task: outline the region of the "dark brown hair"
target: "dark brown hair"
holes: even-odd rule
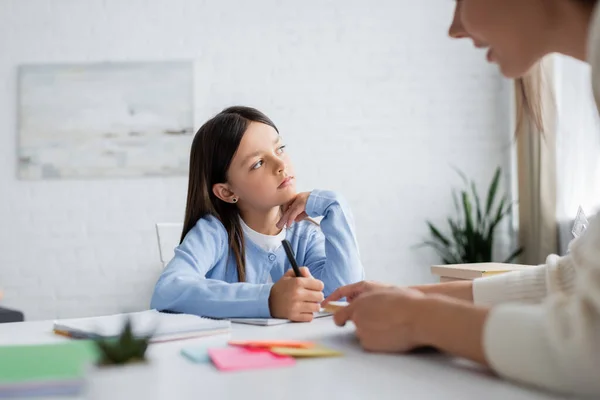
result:
[[[238,282],[244,282],[246,278],[245,263],[245,248],[243,232],[239,218],[239,210],[236,205],[221,200],[215,196],[212,188],[216,183],[227,183],[227,174],[233,158],[248,127],[251,122],[259,122],[270,126],[279,132],[273,122],[265,115],[254,108],[238,106],[234,106],[224,110],[208,121],[197,131],[192,144],[190,155],[188,192],[184,223],[180,243],[200,219],[208,215],[218,218],[224,226],[228,234],[229,246],[235,257],[237,266]]]

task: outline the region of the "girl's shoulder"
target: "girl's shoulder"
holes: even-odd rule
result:
[[[221,245],[228,243],[228,235],[225,227],[219,219],[212,215],[206,215],[198,220],[191,230],[186,235],[183,242],[190,240],[199,240],[203,241],[212,240]]]

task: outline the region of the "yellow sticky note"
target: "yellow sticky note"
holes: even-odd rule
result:
[[[232,340],[227,343],[232,346],[237,346],[257,348],[275,348],[273,347],[282,348],[310,348],[315,346],[315,344],[311,342],[304,341],[288,340],[252,340],[242,341]]]
[[[340,309],[345,307],[349,304],[346,302],[342,302],[332,301],[322,307],[323,310],[330,313],[334,313]]]
[[[323,347],[301,348],[274,347],[273,347],[269,350],[272,352],[279,355],[285,355],[299,358],[302,357],[332,357],[343,356],[343,353],[341,352]]]

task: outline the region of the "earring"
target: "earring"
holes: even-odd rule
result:
[[[238,201],[238,199],[236,198],[232,198],[232,202],[235,203],[239,202]]]

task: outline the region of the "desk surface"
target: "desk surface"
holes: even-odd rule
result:
[[[151,361],[152,381],[156,388],[156,399],[237,399],[241,400],[288,399],[309,400],[322,399],[334,400],[367,399],[484,399],[488,400],[551,399],[565,398],[511,384],[495,377],[485,370],[470,363],[437,354],[401,355],[387,355],[366,353],[360,349],[354,337],[352,325],[342,328],[335,327],[331,317],[325,317],[306,324],[290,324],[268,327],[260,327],[234,324],[231,334],[152,345],[148,354]],[[345,357],[299,360],[294,367],[227,373],[218,372],[211,364],[194,364],[180,355],[181,347],[193,345],[221,346],[231,339],[270,339],[312,340],[345,352]],[[52,321],[37,321],[20,323],[0,324],[0,345],[49,343],[67,340],[51,333]],[[123,374],[131,373],[131,384],[148,385],[148,376],[141,375],[124,367]],[[107,399],[112,398],[107,387]]]

